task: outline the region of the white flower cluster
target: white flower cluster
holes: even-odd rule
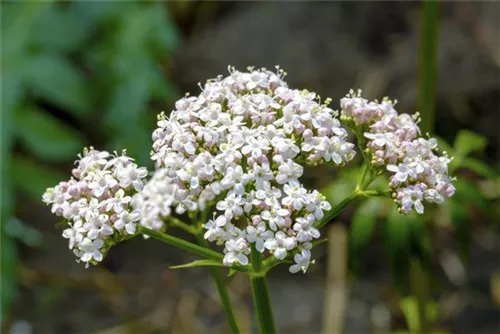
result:
[[[216,209],[213,219],[205,224],[205,238],[225,246],[224,265],[239,263],[246,266],[252,243],[261,254],[267,250],[278,259],[283,259],[290,253],[295,255],[295,264],[290,267],[291,272],[305,271],[310,263],[311,240],[319,237],[319,232],[312,224],[323,216],[323,210],[330,210],[330,205],[318,191],[308,191],[299,183],[305,166],[330,162],[336,165],[343,165],[355,156],[354,145],[346,141],[347,133],[336,118],[337,114],[325,104],[319,104],[316,94],[306,91],[289,89],[283,79],[284,71],[274,73],[263,69],[240,72],[230,68],[230,76],[208,80],[199,96],[181,98],[168,118],[163,114],[159,116],[158,127],[153,134],[153,158],[160,169],[165,189],[157,185],[145,186],[153,190],[148,198],[169,198],[168,203],[179,205],[178,210],[194,211]],[[159,228],[163,225],[158,219],[169,212],[162,202],[158,209],[144,207],[141,211],[145,212],[143,225]]]
[[[143,189],[143,180],[147,175],[146,168],[137,166],[124,152],[120,155],[92,149],[84,149],[83,156],[79,155],[76,168],[72,172],[73,176],[70,180],[62,182],[52,188],[47,189],[43,196],[43,200],[47,205],[51,205],[52,212],[68,221],[69,227],[63,231],[63,237],[69,239],[69,247],[79,259],[87,264],[100,262],[111,245],[136,233],[136,224],[140,218],[140,213],[130,207],[131,195]]]
[[[346,97],[341,100],[341,116],[343,120],[351,124],[358,131],[363,131],[363,135],[368,141],[366,145],[372,164],[377,167],[384,167],[391,173],[390,184],[394,191],[394,197],[401,211],[407,213],[413,209],[422,215],[424,211],[423,200],[436,203],[442,203],[454,194],[455,189],[447,172],[450,159],[446,155],[440,156],[436,155],[437,143],[435,139],[427,139],[420,137],[420,130],[418,126],[418,113],[412,116],[407,114],[399,114],[394,108],[395,103],[385,98],[382,102],[370,101],[363,98],[359,90],[356,94],[352,91]]]
[[[172,206],[177,205],[176,213],[181,214],[185,211],[181,203],[175,200],[175,194],[177,187],[167,175],[167,169],[160,169],[156,170],[152,177],[145,185],[143,189],[132,197],[131,206],[139,211],[141,215],[140,224],[145,227],[155,230],[163,230],[165,225],[165,221],[172,213]]]

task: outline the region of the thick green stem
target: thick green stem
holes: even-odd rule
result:
[[[427,313],[427,306],[429,297],[428,294],[429,287],[428,284],[428,278],[426,273],[419,260],[415,258],[412,258],[410,264],[410,286],[411,294],[415,297],[417,301],[418,315],[418,333],[425,334],[430,332],[429,323]]]
[[[209,271],[211,275],[215,285],[223,308],[226,315],[226,318],[230,329],[230,333],[236,334],[240,333],[240,332],[234,311],[232,305],[229,293],[223,276],[218,268],[213,267],[209,267]],[[203,235],[197,235],[197,240],[200,245],[209,248],[208,243],[203,237]]]
[[[141,226],[140,229],[140,233],[146,235],[163,242],[182,249],[206,259],[210,259],[218,261],[222,261],[223,257],[222,254],[212,250],[189,242],[175,237],[164,233],[146,228]]]
[[[437,80],[437,56],[438,34],[439,10],[439,1],[428,0],[422,2],[419,48],[418,71],[418,109],[422,116],[422,121],[420,125],[421,130],[425,133],[433,133],[435,118],[435,108]]]
[[[262,254],[257,251],[254,246],[252,248],[251,259],[253,271],[250,275],[250,280],[255,312],[256,312],[259,332],[263,334],[272,334],[276,332],[270,297],[262,261]]]

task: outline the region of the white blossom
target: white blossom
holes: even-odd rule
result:
[[[321,104],[317,95],[305,90],[290,89],[283,80],[284,72],[274,73],[265,69],[240,72],[230,67],[230,74],[225,77],[220,76],[206,82],[198,96],[187,96],[179,100],[168,118],[164,113],[159,116],[158,127],[153,133],[153,150],[152,157],[163,176],[161,183],[175,186],[175,194],[166,196],[168,205],[194,212],[201,210],[215,210],[214,218],[204,223],[205,239],[225,246],[225,265],[246,262],[246,248],[255,247],[260,251],[271,250],[273,256],[280,258],[289,253],[294,254],[309,245],[310,239],[320,237],[306,226],[300,231],[302,243],[297,239],[298,231],[293,229],[294,222],[305,215],[314,219],[312,223],[323,216],[323,212],[331,208],[317,191],[310,192],[302,186],[300,180],[307,165],[314,166],[324,163],[342,165],[352,160],[355,154],[354,145],[347,141],[347,132],[336,117],[337,113],[327,106],[328,102]],[[157,217],[160,210],[154,210],[154,206],[163,207],[160,202],[152,201],[149,195],[143,201],[138,193],[131,202],[136,207],[143,207],[141,224],[151,216]],[[150,207],[147,202],[155,202]],[[149,181],[154,184],[161,181]]]
[[[247,255],[250,254],[250,249],[247,242],[244,238],[241,237],[236,239],[231,239],[226,242],[224,251],[225,255],[223,259],[223,264],[229,266],[235,263],[238,263],[242,265],[248,265],[248,259]]]
[[[439,203],[452,196],[455,190],[452,181],[448,176],[448,165],[451,160],[445,155],[437,156],[437,141],[433,138],[427,139],[420,137],[420,130],[418,126],[419,115],[398,114],[394,107],[395,103],[384,97],[383,102],[369,101],[361,97],[361,92],[354,93],[352,90],[341,102],[343,120],[349,123],[356,129],[370,129],[363,134],[368,141],[366,146],[372,165],[376,168],[384,168],[392,174],[389,183],[393,190],[393,195],[401,211],[407,213],[413,209],[421,215],[424,211],[423,201]]]
[[[294,257],[295,264],[291,265],[289,268],[290,273],[296,273],[300,271],[304,272],[304,274],[307,270],[311,262],[311,254],[310,250],[306,249],[304,249],[299,253],[297,253]]]
[[[91,263],[96,263],[101,261],[109,248],[115,243],[135,233],[137,223],[140,218],[140,213],[131,208],[131,195],[136,193],[137,189],[142,189],[147,172],[145,168],[139,167],[124,152],[120,155],[96,150],[90,148],[84,150],[83,155],[80,155],[72,172],[74,178],[61,182],[53,188],[49,188],[43,195],[43,201],[52,207],[52,212],[66,219],[69,226],[61,233],[69,242],[69,247],[77,257],[79,261],[85,262],[87,266]]]

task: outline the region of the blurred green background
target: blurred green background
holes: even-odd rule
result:
[[[166,2],[70,1],[1,2],[1,300],[2,332],[11,333],[201,333],[226,331],[225,321],[206,270],[170,271],[167,266],[187,262],[189,254],[138,238],[115,247],[101,266],[87,270],[75,262],[56,226],[57,220],[40,201],[45,188],[67,178],[76,155],[89,144],[99,149],[120,150],[124,148],[143,165],[150,167],[151,134],[159,111],[171,111],[175,100],[186,92],[198,93],[197,83],[226,72],[227,64],[244,70],[249,65],[273,67],[278,64],[287,71],[290,87],[305,88],[333,98],[334,107],[350,88],[361,88],[370,99],[388,95],[399,100],[398,111],[411,113],[417,109],[418,43],[421,6],[419,2]],[[286,333],[344,332],[349,333],[379,333],[422,330],[414,312],[424,298],[431,327],[442,332],[465,333],[491,333],[499,331],[500,280],[499,247],[500,57],[500,5],[495,2],[445,2],[440,5],[437,69],[438,79],[434,128],[449,153],[455,157],[452,167],[457,178],[457,195],[445,207],[433,208],[422,218],[393,215],[390,201],[373,200],[348,209],[329,232],[330,244],[315,248],[316,263],[306,275],[289,275],[285,268],[279,268],[269,277],[277,324]],[[357,171],[355,167],[338,172],[330,168],[319,168],[306,175],[308,185],[323,189],[333,203],[352,190]],[[229,284],[243,329],[248,331],[253,327],[248,282],[237,274]],[[416,258],[422,267],[412,270]]]

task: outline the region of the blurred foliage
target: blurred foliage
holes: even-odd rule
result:
[[[478,134],[462,129],[458,134],[452,147],[442,140],[438,139],[441,148],[453,159],[449,169],[450,174],[456,176],[456,193],[442,205],[431,205],[427,202],[424,216],[413,213],[407,215],[399,214],[391,199],[382,197],[370,198],[361,202],[356,208],[351,221],[349,243],[349,265],[352,273],[358,274],[363,268],[365,250],[376,236],[381,238],[391,270],[394,283],[401,295],[409,295],[409,275],[411,260],[417,258],[428,273],[436,273],[432,257],[440,245],[432,243],[432,231],[437,228],[452,231],[459,247],[458,252],[463,263],[467,263],[471,245],[472,227],[478,216],[485,216],[487,221],[496,222],[500,221],[500,212],[490,209],[495,207],[492,203],[500,201],[500,172],[484,163],[479,158],[487,144],[486,139]],[[333,204],[346,197],[355,187],[357,182],[358,168],[351,168],[340,172],[337,180],[326,188],[323,192]],[[411,295],[402,299],[401,307],[411,331],[415,333],[415,314],[411,311],[416,308],[415,297]],[[382,191],[387,187],[388,179],[382,175],[368,188]],[[435,308],[434,302],[428,301],[427,308]],[[433,314],[430,320],[435,321],[434,311],[428,310]]]
[[[64,2],[43,1],[39,2],[11,2],[2,4],[2,104],[1,129],[2,233],[1,247],[2,319],[16,294],[15,277],[17,256],[14,237],[31,246],[36,245],[36,231],[14,217],[14,191],[18,190],[39,201],[44,189],[63,179],[49,164],[67,166],[89,142],[97,143],[101,149],[120,150],[124,148],[143,165],[149,163],[149,150],[157,106],[152,114],[147,112],[151,104],[166,105],[177,96],[176,90],[165,76],[170,55],[178,43],[178,32],[169,17],[166,4],[159,2],[88,2],[84,1]]]

